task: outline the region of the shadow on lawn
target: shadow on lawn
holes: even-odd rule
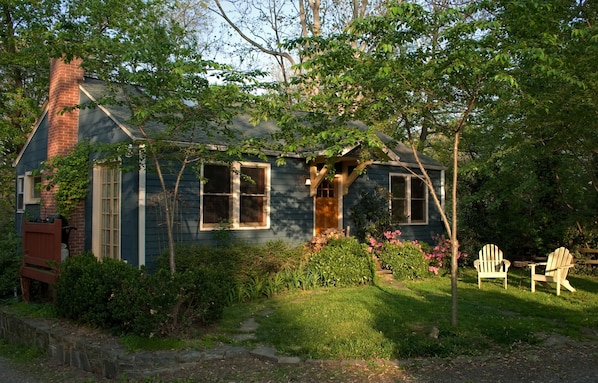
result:
[[[298,356],[319,359],[397,359],[434,356],[478,355],[497,350],[510,350],[514,345],[522,343],[536,344],[543,340],[542,334],[558,333],[576,338],[584,335],[584,329],[598,330],[598,297],[594,294],[598,286],[597,278],[570,277],[572,284],[578,289],[578,293],[564,292],[557,298],[554,285],[538,286],[537,293],[531,293],[529,270],[521,269],[509,274],[509,288],[505,290],[500,280],[483,281],[482,289],[478,289],[476,273],[469,270],[460,275],[458,286],[458,327],[451,326],[451,291],[450,276],[440,277],[424,281],[406,282],[407,289],[399,289],[387,283],[359,288],[323,290],[316,294],[308,293],[291,303],[287,302],[276,308],[271,316],[262,323],[259,330],[279,350]],[[304,301],[313,301],[310,305],[303,306]]]
[[[598,293],[598,280],[595,276],[594,278],[583,277],[575,275],[571,276],[571,274],[568,278],[575,289],[579,290],[584,291],[591,293]]]
[[[586,294],[596,292],[598,281],[594,279],[571,277],[571,282],[581,293],[562,292],[560,297],[556,297],[554,284],[539,287],[535,295],[530,292],[530,278],[523,270],[509,274],[509,289],[503,290],[501,281],[482,284],[482,289],[478,289],[476,274],[464,274],[458,284],[458,327],[450,326],[452,296],[449,282],[444,288],[432,292],[418,288],[417,282],[408,286],[418,297],[410,297],[388,288],[379,288],[380,307],[372,307],[371,311],[376,314],[375,328],[385,333],[396,345],[396,357],[431,356],[448,356],[483,353],[498,347],[507,348],[518,343],[539,343],[539,335],[554,332],[580,337],[588,327],[598,331],[598,320],[595,315],[598,304],[598,297]],[[385,305],[396,307],[395,311],[383,310]],[[394,328],[389,330],[388,323],[399,323]]]

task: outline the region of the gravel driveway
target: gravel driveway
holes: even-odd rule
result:
[[[19,366],[19,368],[16,368],[4,358],[0,357],[0,382],[5,383],[43,383],[38,380],[30,376],[23,368],[25,366]]]

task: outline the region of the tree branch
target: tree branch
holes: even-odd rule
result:
[[[294,67],[295,61],[289,53],[285,52],[276,51],[265,47],[245,34],[228,16],[222,7],[219,0],[214,0],[214,2],[218,8],[218,11],[211,9],[214,12],[223,18],[237,33],[240,37],[251,45],[264,53],[274,56],[283,58],[289,61]]]

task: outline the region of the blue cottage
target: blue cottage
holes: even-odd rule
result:
[[[265,161],[257,159],[233,163],[232,167],[219,164],[203,164],[200,176],[211,181],[204,184],[196,174],[183,178],[175,223],[177,241],[216,244],[215,231],[223,229],[223,221],[232,238],[253,243],[282,240],[290,244],[307,243],[313,236],[330,229],[345,229],[354,226],[349,214],[364,192],[372,192],[378,185],[392,194],[389,210],[397,217],[404,238],[430,242],[435,235],[444,231],[440,215],[426,185],[416,174],[421,174],[411,149],[399,144],[384,149],[384,157],[364,164],[358,162],[359,148],[349,148],[336,161],[334,178],[326,177],[325,157],[321,156],[310,162],[300,155],[287,156],[285,165],[277,166],[275,153]],[[42,181],[35,171],[48,158],[67,153],[79,142],[87,140],[93,143],[129,143],[133,151],[143,146],[143,137],[139,131],[127,124],[125,111],[117,107],[71,108],[76,105],[99,101],[105,90],[105,83],[85,76],[78,61],[54,60],[51,64],[51,76],[48,101],[26,144],[15,162],[17,189],[16,231],[21,234],[24,220],[48,218],[56,214],[56,207],[51,195],[34,186]],[[109,257],[123,260],[133,265],[154,268],[159,255],[168,245],[161,203],[162,190],[157,176],[142,163],[132,171],[97,163],[90,175],[91,183],[87,198],[69,219],[69,224],[78,228],[68,237],[72,255],[89,249],[99,258]],[[444,204],[444,166],[428,157],[419,155],[432,181],[436,192]],[[249,117],[241,115],[232,120],[232,128],[261,136],[277,127],[268,121],[255,126],[249,123]],[[241,174],[250,176],[253,182],[244,182]]]

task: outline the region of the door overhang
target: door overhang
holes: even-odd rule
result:
[[[326,177],[331,177],[332,173],[341,177],[342,195],[347,195],[351,185],[363,172],[367,167],[374,162],[370,160],[366,161],[360,161],[356,158],[351,158],[343,157],[338,159],[332,164],[324,159],[312,161],[309,165],[309,169],[310,177],[309,176],[310,195],[315,197],[318,187]],[[334,172],[329,171],[333,165],[335,168]]]

